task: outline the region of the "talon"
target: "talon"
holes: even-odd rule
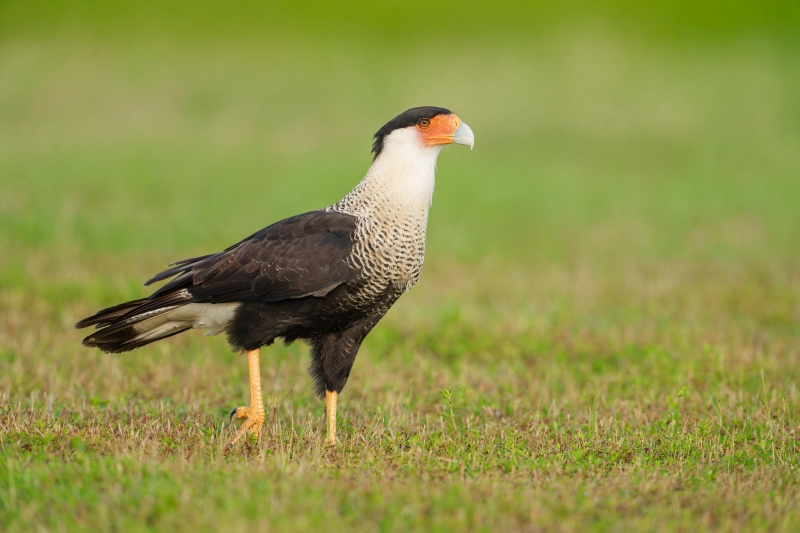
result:
[[[233,409],[230,414],[230,421],[233,421],[234,418],[239,419],[247,419],[251,417],[251,409],[245,406],[240,406]]]
[[[245,436],[247,432],[254,434],[257,440],[260,436],[261,431],[265,418],[263,414],[259,414],[251,415],[248,413],[245,421],[236,433],[229,443],[229,449],[244,436]],[[245,414],[240,416],[244,418]]]

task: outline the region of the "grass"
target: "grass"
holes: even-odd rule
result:
[[[524,13],[504,32],[498,13],[454,13],[451,22],[465,32],[420,41],[407,35],[409,20],[386,9],[373,26],[348,18],[343,36],[319,21],[283,26],[258,10],[238,34],[233,20],[184,20],[169,32],[145,3],[125,21],[89,7],[58,26],[59,3],[39,20],[23,16],[25,5],[8,3],[0,30],[0,519],[3,531],[306,531],[323,529],[363,531],[686,531],[793,531],[799,529],[800,457],[800,210],[800,75],[792,19],[754,11],[689,20],[681,10],[664,11],[666,23],[654,26],[648,10],[622,8],[608,20],[575,18],[551,5],[534,33],[526,25],[537,13]],[[262,370],[268,417],[264,435],[224,455],[223,445],[235,431],[225,415],[248,397],[246,361],[218,339],[186,334],[126,355],[108,355],[82,348],[73,322],[105,305],[147,294],[140,283],[170,260],[216,250],[279,218],[332,203],[351,188],[368,166],[369,134],[399,111],[419,103],[453,107],[476,132],[475,151],[452,149],[441,155],[423,279],[367,338],[340,402],[340,446],[325,449],[322,404],[311,392],[305,346],[273,347],[263,353]]]

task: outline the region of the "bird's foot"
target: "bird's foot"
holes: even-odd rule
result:
[[[258,439],[265,420],[265,415],[263,411],[260,412],[249,407],[242,406],[233,409],[230,415],[231,421],[235,418],[240,419],[245,419],[245,421],[228,444],[229,449],[233,447],[247,432],[254,434]]]

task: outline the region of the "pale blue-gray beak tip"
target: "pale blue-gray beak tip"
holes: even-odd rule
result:
[[[474,134],[470,127],[466,123],[462,122],[461,123],[456,130],[453,135],[453,143],[465,145],[469,146],[471,150],[474,148]]]

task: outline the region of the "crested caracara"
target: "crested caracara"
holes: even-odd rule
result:
[[[428,213],[432,198],[436,159],[442,147],[452,143],[474,146],[473,132],[458,116],[441,107],[417,107],[404,112],[387,123],[374,135],[373,162],[363,179],[347,196],[329,207],[278,221],[219,253],[179,261],[147,281],[145,285],[172,278],[149,297],[112,306],[76,323],[77,329],[94,325],[99,329],[83,340],[83,345],[115,353],[128,351],[193,328],[206,329],[210,335],[224,332],[233,350],[247,351],[251,391],[250,406],[235,408],[230,416],[245,420],[229,444],[234,445],[247,431],[259,436],[265,417],[261,388],[259,350],[280,338],[287,344],[301,338],[311,346],[310,370],[318,396],[325,396],[328,421],[327,443],[336,444],[336,401],[348,378],[363,339],[401,295],[417,283],[423,264]]]

